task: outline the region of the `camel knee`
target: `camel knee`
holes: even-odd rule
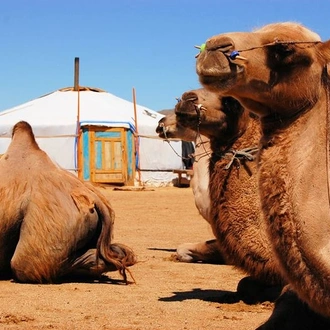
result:
[[[268,284],[252,277],[253,276],[247,276],[240,280],[237,286],[237,292],[239,295],[241,300],[248,304],[253,304],[262,302],[266,301],[270,301],[272,302],[276,300],[280,296],[283,286],[278,284],[276,285],[272,284]]]

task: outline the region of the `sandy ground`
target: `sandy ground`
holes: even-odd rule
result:
[[[168,187],[142,191],[125,191],[108,188],[102,190],[109,197],[116,213],[115,228],[115,241],[123,243],[133,248],[139,258],[139,263],[130,268],[137,284],[124,285],[118,272],[108,273],[109,281],[90,283],[69,283],[54,285],[38,285],[20,284],[9,281],[0,281],[0,329],[110,329],[123,330],[134,329],[191,330],[234,329],[253,330],[270,316],[273,305],[269,303],[254,305],[247,305],[235,298],[236,284],[245,275],[229,266],[204,264],[186,264],[173,261],[172,255],[179,244],[186,242],[195,242],[212,238],[212,233],[207,223],[199,215],[195,207],[191,188]]]

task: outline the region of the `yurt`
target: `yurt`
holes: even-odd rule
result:
[[[32,127],[39,146],[57,163],[62,167],[76,174],[85,181],[110,184],[159,186],[171,184],[174,177],[173,170],[183,168],[181,153],[181,141],[174,141],[170,144],[158,138],[155,129],[163,115],[148,108],[123,99],[100,89],[80,86],[77,91],[70,87],[58,90],[7,110],[0,112],[0,154],[4,154],[11,140],[11,129],[19,121],[23,120],[28,122]]]

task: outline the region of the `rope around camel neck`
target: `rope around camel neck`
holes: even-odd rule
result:
[[[330,140],[330,89],[329,82],[330,78],[328,75],[327,78],[327,83],[325,87],[326,95],[326,108],[327,106],[326,112],[327,124],[326,129],[327,127],[326,136],[326,157],[327,177],[327,185],[328,197],[329,207],[330,205],[330,177],[329,179],[330,172],[329,174],[330,168],[330,143],[329,138]]]
[[[255,147],[245,148],[237,151],[231,149],[226,152],[222,157],[223,158],[230,158],[229,162],[225,167],[226,170],[230,169],[230,168],[236,160],[240,165],[242,159],[243,160],[254,161],[257,153],[258,153],[259,149],[257,146],[253,146]]]

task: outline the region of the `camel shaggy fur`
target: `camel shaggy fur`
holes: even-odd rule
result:
[[[156,131],[160,137],[166,140],[170,143],[170,139],[178,139],[189,142],[195,142],[195,147],[193,173],[190,183],[193,193],[196,206],[201,216],[208,222],[210,222],[210,201],[208,188],[209,184],[209,175],[208,168],[209,158],[211,154],[209,139],[202,135],[196,133],[195,131],[178,124],[174,110],[159,121]],[[215,238],[204,242],[190,243],[184,243],[177,247],[176,257],[179,261],[184,262],[224,263],[223,257],[220,253]]]
[[[34,283],[51,283],[58,282],[69,277],[98,278],[105,272],[119,270],[126,282],[126,273],[127,267],[132,265],[137,261],[131,249],[124,245],[112,243],[113,238],[114,212],[110,204],[100,191],[91,185],[81,181],[73,175],[53,163],[45,152],[41,150],[36,142],[31,126],[26,122],[20,121],[13,128],[11,142],[6,153],[0,158],[0,194],[1,198],[0,211],[0,271],[3,278],[13,277],[16,281]]]
[[[322,42],[317,34],[300,24],[288,22],[267,25],[252,32],[234,32],[218,35],[208,39],[197,59],[196,69],[201,83],[209,90],[216,91],[235,98],[261,118],[262,132],[259,166],[259,190],[263,209],[273,247],[282,269],[283,274],[290,285],[279,300],[271,317],[260,329],[311,329],[308,325],[313,324],[313,329],[330,329],[330,246],[329,163],[330,81],[329,77],[330,55],[330,41]],[[306,312],[309,306],[313,311]]]

